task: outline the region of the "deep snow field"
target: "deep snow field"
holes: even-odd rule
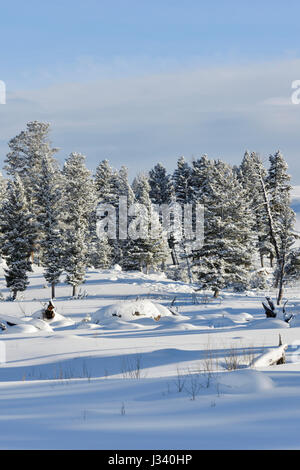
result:
[[[296,319],[291,326],[283,321],[281,308],[276,319],[266,319],[261,302],[273,292],[222,293],[219,299],[212,299],[211,294],[195,293],[191,286],[170,280],[159,274],[124,273],[116,269],[88,271],[86,283],[80,289],[81,299],[70,299],[71,287],[61,283],[57,288],[55,304],[57,316],[47,324],[37,319],[40,310],[49,300],[50,288],[46,287],[41,268],[35,267],[30,277],[31,283],[21,301],[0,301],[0,319],[11,317],[19,324],[0,333],[0,350],[7,360],[0,365],[0,449],[265,449],[300,448],[300,345],[300,323]],[[250,366],[253,359],[278,345],[279,333],[286,348],[286,364],[260,367]],[[296,286],[286,291],[289,310],[300,314],[300,289]],[[5,299],[8,295],[2,269],[0,275],[0,289]]]

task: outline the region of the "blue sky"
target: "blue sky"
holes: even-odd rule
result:
[[[159,160],[171,170],[181,154],[188,159],[206,153],[212,158],[222,158],[237,164],[246,149],[259,151],[265,159],[280,147],[286,157],[295,183],[300,184],[299,142],[300,108],[291,103],[291,81],[300,79],[299,2],[291,0],[285,2],[267,0],[246,2],[229,0],[209,1],[146,0],[50,1],[0,1],[0,79],[5,81],[7,88],[7,105],[0,105],[0,164],[4,160],[8,140],[24,128],[27,121],[36,119],[51,122],[53,143],[61,148],[59,155],[61,161],[72,151],[79,151],[87,155],[87,165],[93,169],[102,158],[108,158],[114,166],[127,165],[132,173],[149,168]]]

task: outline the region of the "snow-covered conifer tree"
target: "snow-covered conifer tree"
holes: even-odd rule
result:
[[[270,203],[270,207],[272,214],[275,230],[277,230],[277,220],[285,210],[286,208],[290,206],[291,198],[290,199],[291,185],[290,180],[292,179],[288,173],[288,166],[283,156],[280,151],[276,151],[275,155],[270,155],[269,159],[270,163],[270,166],[268,171],[268,175],[266,179],[266,187],[268,192]]]
[[[273,231],[274,231],[273,238],[276,242],[277,262],[275,273],[275,285],[279,290],[277,302],[280,304],[283,294],[283,288],[285,281],[285,277],[286,266],[289,255],[293,250],[293,246],[296,238],[295,229],[295,212],[290,208],[291,198],[290,194],[291,192],[290,176],[288,173],[288,166],[281,152],[277,151],[275,154],[270,156],[270,165],[266,182],[266,190],[268,194],[269,209],[271,214]]]
[[[95,209],[96,200],[95,199],[94,185],[92,180],[90,171],[85,167],[85,158],[82,154],[74,152],[70,154],[63,167],[64,185],[64,221],[66,228],[65,233],[64,256],[64,269],[67,273],[67,282],[73,286],[73,296],[76,296],[76,288],[84,281],[86,269],[89,263],[88,256],[88,248],[90,241],[90,220],[91,214]]]
[[[17,173],[13,180],[8,183],[7,194],[1,212],[1,255],[5,258],[7,266],[5,270],[5,275],[7,286],[11,290],[13,300],[15,300],[18,292],[24,291],[29,283],[27,272],[32,271],[30,256],[33,244],[33,230],[31,214],[28,209],[24,188],[20,178]]]
[[[262,161],[258,154],[254,152],[250,153],[246,150],[239,171],[239,178],[246,192],[248,204],[254,216],[254,223],[252,229],[254,235],[256,239],[256,245],[260,260],[261,266],[264,267],[264,257],[268,255],[272,263],[274,248],[271,242],[269,232],[270,234],[269,223],[265,203],[265,197],[262,184],[262,181],[265,182],[267,173]]]
[[[109,164],[108,160],[104,160],[99,163],[96,169],[94,179],[97,198],[98,203],[105,203],[112,204],[115,202],[116,196],[114,192],[113,181],[114,170],[112,168]]]
[[[58,282],[63,269],[63,229],[62,224],[63,204],[63,191],[62,178],[61,174],[51,160],[45,158],[42,162],[41,174],[39,182],[40,184],[40,190],[37,197],[37,201],[39,205],[39,213],[37,219],[39,226],[42,265],[45,269],[44,275],[47,282],[51,283],[51,297],[55,298],[55,286]]]
[[[182,210],[184,210],[184,206],[188,204],[192,204],[196,202],[196,198],[194,194],[193,176],[193,170],[182,156],[177,162],[177,167],[173,174],[173,182],[175,193],[176,202],[182,206]],[[185,236],[184,221],[182,218],[182,228],[181,232],[183,236],[173,249],[174,252],[176,249],[176,258],[179,253],[179,258],[184,259],[187,266],[188,277],[190,282],[192,282],[192,275],[190,263],[191,253],[192,250],[190,241]],[[175,238],[176,240],[176,234],[174,234]]]
[[[15,137],[8,143],[10,151],[7,155],[5,162],[5,168],[8,174],[12,176],[19,175],[23,184],[29,210],[32,216],[33,222],[35,222],[39,213],[39,205],[37,201],[37,196],[40,189],[39,185],[39,181],[42,169],[42,162],[44,158],[51,160],[58,149],[52,147],[49,141],[50,124],[46,123],[34,121],[28,123],[25,130]],[[38,246],[39,234],[36,230],[35,237],[34,251],[38,251]]]
[[[295,213],[287,204],[286,206],[282,206],[280,212],[276,218],[276,222],[277,234],[276,234],[279,251],[279,259],[277,259],[277,263],[274,275],[278,291],[277,304],[280,305],[283,297],[283,293],[284,285],[291,280],[295,280],[297,277],[296,269],[295,269],[299,262],[297,252],[295,245],[296,234],[294,230],[295,220]],[[300,273],[298,273],[299,279],[300,277]]]
[[[202,157],[192,162],[191,182],[191,186],[192,200],[201,204],[203,202],[203,198],[206,192],[210,179],[210,172],[213,166],[212,162],[208,159],[207,155],[203,155]]]
[[[149,193],[152,203],[160,205],[163,204],[169,204],[174,197],[174,188],[172,182],[171,176],[167,172],[164,166],[160,163],[158,163],[150,170],[149,175],[150,193]]]
[[[144,267],[147,273],[150,267],[157,268],[160,264],[164,263],[168,256],[169,251],[166,234],[163,232],[158,213],[154,209],[149,195],[150,189],[148,178],[142,174],[135,178],[133,185],[135,196],[135,200],[138,205],[132,207],[135,211],[128,214],[137,217],[131,221],[129,228],[129,239],[127,244],[126,257],[123,264],[126,269],[138,269],[142,270]]]
[[[91,261],[93,266],[98,269],[107,269],[111,267],[112,263],[112,252],[113,250],[110,244],[107,236],[103,236],[102,238],[95,240],[93,247],[93,251],[91,255]]]
[[[118,210],[128,210],[129,205],[133,203],[134,199],[134,194],[128,180],[128,169],[123,165],[119,171],[113,169],[109,164],[108,160],[104,160],[97,166],[95,177],[95,183],[97,199],[98,204],[110,204],[116,208],[116,223],[117,229],[116,238],[108,240],[112,249],[108,255],[113,265],[117,263],[122,265],[124,254],[127,244],[126,239],[127,233],[119,233],[121,232],[127,231],[123,224],[119,224],[121,215]],[[127,202],[126,207],[119,207],[120,197],[127,198]],[[96,244],[95,247],[99,243],[95,240]]]
[[[1,207],[4,201],[6,193],[7,186],[7,182],[3,176],[1,172],[0,173],[0,207]]]
[[[214,165],[214,170],[211,174],[211,178],[209,186],[210,190],[202,197],[205,207],[205,237],[203,247],[193,252],[193,269],[201,287],[212,289],[216,298],[220,290],[226,287],[231,287],[235,289],[242,289],[247,287],[249,281],[252,264],[252,239],[251,226],[252,222],[250,210],[247,206],[245,191],[230,166],[218,160]]]
[[[175,193],[176,201],[181,204],[185,204],[191,202],[192,198],[192,172],[191,168],[186,161],[184,157],[180,157],[177,162],[177,167],[173,174],[173,182]]]

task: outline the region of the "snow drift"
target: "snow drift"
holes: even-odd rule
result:
[[[156,321],[159,321],[161,317],[171,316],[173,315],[169,309],[159,304],[146,299],[141,300],[120,302],[103,307],[95,312],[91,317],[91,322],[98,324],[105,321],[115,319],[119,319],[126,322],[131,321],[138,320],[142,318],[150,318]]]
[[[218,380],[221,387],[223,393],[252,393],[263,392],[271,389],[274,387],[274,383],[271,378],[267,376],[263,373],[255,370],[247,369],[242,370],[237,370],[220,374]]]

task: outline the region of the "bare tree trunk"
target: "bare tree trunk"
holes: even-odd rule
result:
[[[277,263],[280,268],[279,273],[276,278],[275,285],[276,288],[279,287],[279,290],[277,300],[277,305],[280,305],[283,295],[284,276],[285,264],[286,260],[284,250],[281,257],[280,252],[277,242],[273,225],[273,220],[269,202],[267,195],[267,191],[261,173],[260,178],[261,185],[263,192],[268,221],[269,228],[270,232],[270,237],[275,251],[275,255]]]
[[[264,198],[267,215],[270,234],[270,236],[275,252],[277,261],[279,261],[280,257],[279,249],[278,246],[273,226],[273,220],[270,207],[269,201],[267,196],[267,192],[263,178],[261,174],[260,175],[260,180]]]
[[[280,305],[283,297],[283,282],[281,281],[279,286],[279,290],[278,294],[277,303],[278,307]]]
[[[77,286],[73,285],[72,292],[72,296],[75,297],[77,293]]]
[[[260,253],[260,260],[261,266],[263,269],[264,265],[264,257],[262,253]]]
[[[55,285],[54,281],[51,285],[51,298],[54,299],[55,297]]]
[[[281,302],[283,297],[284,278],[285,268],[286,259],[285,258],[285,254],[283,254],[283,256],[280,262],[280,270],[277,279],[277,284],[279,288],[278,296],[277,301],[277,305],[280,305]]]
[[[179,264],[177,258],[176,253],[174,247],[171,251],[171,255],[173,263],[173,265],[177,265]]]
[[[183,240],[183,245],[184,255],[186,259],[188,275],[189,279],[189,283],[192,284],[192,275],[190,263],[189,258],[189,256],[186,249],[186,244],[185,246],[186,241],[184,237]]]
[[[214,296],[214,298],[218,298],[219,297],[219,293],[220,293],[219,289],[215,289],[214,292],[213,298]]]

